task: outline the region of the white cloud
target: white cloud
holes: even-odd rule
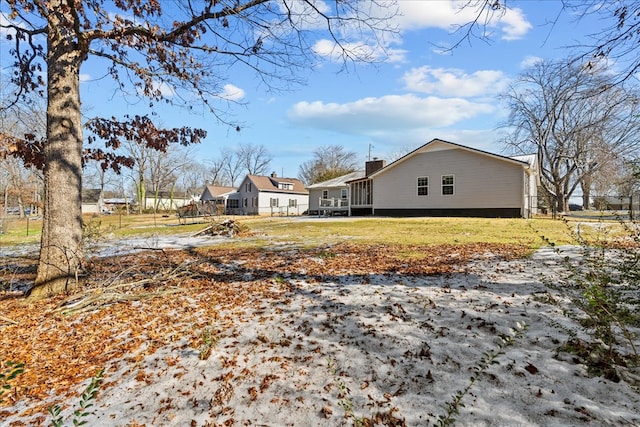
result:
[[[230,84],[225,84],[222,92],[218,94],[219,97],[230,101],[238,101],[244,98],[245,94],[244,90],[234,85]]]
[[[494,70],[483,70],[477,71],[471,74],[466,74],[464,71],[457,69],[434,68],[427,66],[414,68],[407,72],[402,78],[407,88],[412,91],[429,94],[436,94],[445,96],[464,97],[472,97],[497,93],[501,91],[506,87],[508,80],[502,71]]]
[[[167,83],[154,81],[153,84],[153,89],[155,90],[159,90],[162,96],[167,97],[171,97],[175,96],[175,90],[170,86]]]
[[[525,69],[531,67],[536,64],[543,61],[543,58],[536,56],[527,56],[521,61],[520,66],[521,68]]]
[[[86,82],[92,79],[90,74],[82,73],[80,74],[79,75],[79,81],[82,82]]]
[[[312,49],[318,55],[335,62],[341,62],[347,57],[353,58],[354,56],[361,60],[372,62],[379,62],[383,61],[391,63],[398,63],[405,62],[407,51],[402,49],[372,44],[360,43],[345,43],[341,46],[332,40],[326,39],[321,39],[315,43]]]
[[[11,25],[21,28],[28,28],[23,23],[13,20],[9,19],[6,13],[0,11],[0,35],[4,39],[7,35],[11,34],[12,36],[16,34],[16,32],[14,29],[6,28],[6,26]]]
[[[15,30],[10,30],[4,27],[4,26],[8,25],[12,23],[7,17],[5,13],[0,13],[0,34],[3,38],[3,39],[9,34],[15,34]]]
[[[501,39],[510,40],[522,38],[532,27],[523,14],[522,10],[515,8],[496,12],[491,15],[487,15],[487,9],[481,13],[481,9],[486,4],[484,0],[450,0],[448,1],[398,1],[401,16],[396,17],[399,27],[403,31],[434,27],[450,31],[470,23],[480,16],[478,22],[480,26],[485,25],[490,29],[499,29],[502,33]]]
[[[381,133],[406,132],[414,129],[447,127],[461,121],[494,111],[494,107],[489,104],[472,102],[458,98],[445,99],[434,97],[427,97],[423,98],[410,94],[405,95],[390,95],[377,98],[371,97],[343,104],[333,103],[325,103],[320,101],[310,102],[300,102],[294,105],[288,112],[288,117],[292,123],[301,126],[353,134],[372,135],[377,135]]]
[[[503,33],[502,39],[506,40],[515,40],[523,38],[532,28],[531,23],[527,21],[521,9],[516,8],[512,9],[508,9],[504,15],[500,20],[500,24],[505,24],[501,26]]]
[[[331,7],[324,1],[317,0],[312,2],[313,6],[309,5],[307,2],[299,1],[285,2],[277,2],[281,13],[286,14],[289,20],[291,20],[294,26],[299,29],[304,31],[321,29],[326,27],[326,21],[318,12],[326,14],[331,14]],[[277,29],[277,23],[274,23]]]
[[[450,32],[477,19],[479,15],[477,31],[499,31],[501,39],[510,40],[522,38],[532,27],[520,9],[509,9],[492,13],[486,7],[485,0],[463,0],[419,1],[401,1],[397,3],[399,13],[389,21],[390,27],[398,26],[399,34],[386,34],[383,40],[373,38],[369,40],[365,38],[359,41],[344,42],[342,48],[332,40],[324,39],[317,41],[313,47],[314,53],[334,61],[341,61],[344,57],[343,48],[348,50],[359,57],[371,61],[404,62],[407,52],[399,47],[402,43],[402,32],[430,28],[439,28]],[[369,14],[374,17],[382,18],[390,14],[389,5],[383,3],[370,6]],[[351,35],[360,33],[346,25],[338,29],[339,35],[349,39]],[[301,28],[323,28],[326,23],[315,21],[300,23]],[[318,17],[316,13],[292,13],[302,19],[305,15]],[[327,5],[323,2],[317,2],[323,12],[328,10]],[[488,10],[481,11],[482,7]]]
[[[373,62],[405,62],[406,51],[396,47],[402,43],[400,35],[393,32],[374,32],[369,30],[366,25],[362,25],[362,19],[380,20],[380,26],[388,26],[391,30],[396,23],[393,19],[395,8],[390,7],[392,3],[379,5],[360,1],[355,10],[349,10],[349,6],[341,10],[341,16],[345,19],[338,24],[331,25],[331,36],[318,40],[314,43],[313,50],[316,54],[334,62],[341,62],[347,57]],[[292,2],[287,4],[291,9],[286,11],[294,22],[296,27],[307,30],[316,30],[320,33],[327,33],[327,21],[318,12],[332,16],[336,11],[324,1],[313,1],[313,9],[305,2]],[[339,44],[333,38],[339,39]]]
[[[341,46],[336,43],[332,40],[326,39],[321,39],[314,44],[313,50],[317,55],[322,56],[334,62],[340,62],[349,57],[372,62],[377,61],[386,60],[390,62],[397,62],[404,60],[405,52],[397,49],[389,49],[387,52],[382,46],[369,45],[362,43],[345,43]]]

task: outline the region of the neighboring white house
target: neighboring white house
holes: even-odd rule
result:
[[[146,210],[165,211],[172,211],[184,206],[191,204],[198,200],[199,195],[186,193],[181,191],[177,192],[167,191],[159,191],[158,193],[151,191],[147,191],[141,207]]]
[[[539,179],[538,167],[535,156],[506,157],[438,139],[434,139],[399,159],[362,178],[348,181],[350,215],[369,214],[384,216],[465,216],[488,217],[528,217],[537,212],[537,190]]]
[[[308,210],[309,194],[300,180],[293,178],[282,178],[273,173],[269,176],[247,175],[238,188],[236,193],[230,195],[227,202],[227,213],[243,215],[299,215]]]
[[[206,185],[200,197],[201,204],[204,212],[210,215],[218,215],[226,213],[229,198],[238,190],[234,187],[224,186]]]
[[[103,193],[101,189],[83,189],[81,193],[81,212],[84,214],[92,213],[93,214],[98,214],[102,213],[105,208],[105,205],[103,199]]]

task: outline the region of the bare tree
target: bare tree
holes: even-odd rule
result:
[[[207,179],[209,175],[209,168],[204,164],[194,160],[194,156],[190,151],[185,152],[186,160],[178,172],[179,178],[177,184],[179,190],[184,192],[199,193],[207,183]]]
[[[405,145],[398,147],[393,151],[388,153],[387,156],[389,156],[385,159],[391,162],[401,158],[402,157],[415,150],[415,146],[414,146],[406,144]]]
[[[246,173],[252,175],[265,175],[267,172],[272,158],[267,149],[262,145],[254,145],[249,143],[247,144],[241,144],[236,151],[236,155]]]
[[[614,85],[634,77],[640,68],[640,56],[636,53],[640,42],[640,1],[636,0],[612,1],[590,0],[577,1],[561,0],[562,7],[548,18],[550,23],[555,23],[562,14],[567,14],[575,18],[578,23],[589,17],[596,16],[604,25],[600,28],[591,28],[589,41],[566,48],[573,48],[574,54],[570,61],[575,65],[596,68],[601,67],[603,63],[615,64],[619,70],[614,79]],[[504,17],[510,7],[519,3],[513,0],[467,0],[459,2],[459,9],[471,9],[475,18],[457,28],[458,40],[454,45],[445,49],[453,50],[465,41],[470,43],[475,38],[489,43],[492,36],[491,23]],[[549,31],[554,31],[553,25]]]
[[[231,186],[233,184],[227,180],[225,173],[225,166],[224,157],[220,156],[222,157],[206,162],[210,165],[208,171],[206,182],[215,185],[223,186],[227,185]]]
[[[229,182],[231,186],[235,186],[237,180],[242,172],[242,164],[241,160],[236,151],[228,148],[221,151],[221,161],[223,174],[226,180]]]
[[[189,152],[178,147],[172,147],[165,150],[158,150],[147,145],[144,141],[132,140],[126,140],[122,145],[122,151],[131,162],[126,165],[131,168],[138,205],[138,210],[141,214],[146,207],[146,201],[149,197],[149,191],[153,196],[154,201],[153,208],[154,212],[157,211],[160,191],[172,191],[177,183],[179,174],[190,162]]]
[[[103,168],[101,162],[94,160],[90,160],[85,163],[83,170],[83,186],[86,188],[99,188],[103,193],[114,180],[114,176],[109,173],[109,169]]]
[[[636,54],[640,41],[640,1],[632,0],[605,2],[597,0],[589,0],[578,2],[563,0],[564,10],[581,21],[586,17],[595,16],[605,23],[603,28],[594,28],[590,36],[590,40],[574,47],[579,53],[575,55],[573,59],[575,63],[582,64],[587,67],[598,68],[606,64],[615,64],[619,71],[614,78],[614,84],[626,81],[634,76],[640,68],[640,55]]]
[[[30,206],[31,210],[38,208],[39,198],[40,178],[33,168],[25,168],[20,159],[9,157],[4,159],[0,159],[0,168],[3,172],[1,177],[2,185],[2,204],[4,208],[2,213],[5,214],[8,207],[17,207],[19,216],[24,219],[26,207]]]
[[[554,197],[554,209],[566,212],[569,198],[580,184],[588,191],[592,177],[606,162],[611,156],[623,156],[634,151],[638,146],[640,128],[636,119],[638,112],[637,94],[626,90],[622,85],[613,85],[608,74],[597,72],[565,62],[547,62],[538,63],[524,73],[502,96],[510,110],[510,116],[504,127],[513,130],[504,141],[517,153],[537,153],[541,168],[541,182],[546,192]]]
[[[358,170],[357,157],[355,152],[346,151],[341,145],[330,145],[320,147],[315,150],[313,159],[305,162],[300,166],[298,177],[301,181],[308,185],[324,181],[344,175]]]
[[[46,118],[45,107],[40,100],[32,96],[25,98],[24,103],[8,109],[6,104],[10,98],[6,96],[0,100],[0,168],[3,172],[2,176],[3,204],[5,211],[10,202],[17,206],[21,217],[24,217],[26,205],[30,205],[33,211],[39,208],[40,197],[39,190],[42,186],[42,176],[32,164],[25,165],[20,158],[5,155],[15,149],[16,140],[11,137],[15,135],[27,135],[33,139],[42,138],[46,128]]]
[[[193,103],[193,94],[199,95],[201,101],[214,115],[221,116],[212,103],[220,93],[226,74],[234,65],[247,66],[267,84],[275,81],[296,82],[297,71],[306,68],[312,58],[312,47],[317,38],[329,38],[335,42],[337,51],[347,60],[372,60],[371,49],[350,49],[352,38],[365,35],[376,44],[388,29],[388,16],[377,15],[381,10],[394,14],[393,9],[383,7],[372,9],[371,2],[343,1],[332,3],[332,9],[319,9],[314,1],[286,0],[276,3],[266,0],[249,0],[233,2],[199,2],[185,1],[160,2],[53,0],[6,0],[4,8],[10,20],[0,22],[1,27],[11,43],[18,96],[12,104],[20,102],[21,96],[31,91],[38,91],[47,98],[47,134],[43,142],[45,171],[45,207],[39,264],[35,285],[30,294],[33,299],[62,292],[75,282],[83,267],[84,254],[82,240],[81,206],[82,170],[84,143],[80,104],[80,68],[90,56],[102,60],[109,75],[124,90],[133,86],[134,96],[146,96],[152,103],[162,101],[183,102],[189,108]],[[197,142],[203,134],[182,134],[183,141]],[[170,101],[162,94],[165,87],[171,88],[174,95]],[[148,123],[132,120],[125,123],[130,127]],[[101,136],[114,128],[106,126]]]
[[[150,184],[153,197],[153,211],[155,214],[158,210],[160,198],[160,192],[168,192],[172,198],[178,178],[178,173],[185,164],[186,160],[182,153],[173,150],[164,152],[152,151],[149,160],[148,177],[146,182]],[[142,201],[146,206],[146,201]]]
[[[640,160],[637,159],[621,161],[618,169],[617,167],[617,175],[610,175],[611,185],[615,186],[618,197],[628,197],[630,200],[630,209],[632,209],[634,203],[638,204],[638,200],[633,197],[637,197],[640,190]]]

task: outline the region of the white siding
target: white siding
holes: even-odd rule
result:
[[[391,167],[373,179],[373,203],[375,208],[388,209],[459,209],[482,208],[522,208],[525,173],[521,165],[482,154],[458,148],[432,150],[422,153],[418,153],[402,162],[398,167]],[[443,175],[455,175],[454,195],[441,195],[441,179]],[[429,176],[429,196],[417,196],[417,177]]]
[[[313,189],[309,189],[309,210],[312,211],[317,211],[319,208],[319,200],[322,196],[324,189],[319,189],[315,188]]]
[[[239,205],[238,210],[241,214],[248,215],[253,215],[258,214],[258,206],[255,206],[255,202],[252,203],[258,195],[259,193],[255,185],[251,181],[248,177],[246,177],[242,182],[238,188],[239,201]],[[246,201],[246,207],[245,204],[245,199]]]
[[[249,177],[245,177],[238,189],[238,193],[239,204],[238,213],[246,215],[296,215],[301,214],[308,209],[309,197],[307,194],[292,193],[264,190],[260,191]],[[278,198],[278,207],[271,208],[271,199]],[[296,200],[296,207],[288,208],[289,204],[289,200]],[[247,205],[244,205],[245,198]]]
[[[92,213],[101,213],[101,204],[99,203],[82,203],[81,206],[81,211],[83,214]]]
[[[302,195],[283,193],[260,192],[258,199],[259,207],[258,213],[262,215],[297,215],[301,214],[308,209],[308,205],[309,199],[308,195]],[[275,199],[278,198],[278,207],[271,208],[271,199]],[[290,198],[296,200],[297,207],[288,207]]]
[[[327,198],[330,199],[342,200],[342,189],[347,190],[347,186],[341,188],[319,188],[309,189],[309,211],[317,211],[319,208],[319,199],[322,198],[323,191],[327,191]]]

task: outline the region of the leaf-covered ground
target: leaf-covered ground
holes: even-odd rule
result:
[[[469,390],[458,409],[457,425],[640,425],[640,395],[627,384],[590,376],[577,358],[556,351],[563,342],[580,334],[580,328],[561,314],[566,301],[545,287],[541,277],[563,279],[561,265],[553,251],[526,258],[529,249],[515,245],[478,244],[426,247],[363,246],[344,243],[307,251],[283,245],[271,250],[206,248],[183,250],[159,250],[92,260],[90,290],[29,305],[15,292],[0,293],[0,373],[8,360],[25,363],[25,369],[1,398],[0,417],[8,425],[46,425],[51,421],[46,409],[58,403],[69,420],[90,377],[105,368],[105,379],[88,420],[90,425],[120,426],[193,425],[339,426],[346,425],[424,426],[434,424],[457,392],[465,389],[474,370],[488,353],[496,349],[516,325],[528,324],[523,336],[507,348]],[[33,266],[10,268],[13,279],[27,280],[34,275]]]

